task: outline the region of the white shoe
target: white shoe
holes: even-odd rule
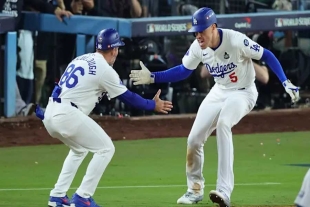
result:
[[[202,201],[203,197],[203,193],[195,193],[187,191],[184,195],[177,200],[177,204],[194,204],[200,202],[198,201]]]
[[[210,198],[213,203],[217,203],[219,206],[220,207],[230,207],[230,199],[228,197],[223,191],[219,190],[220,191],[215,190],[211,190],[209,194],[209,196]]]

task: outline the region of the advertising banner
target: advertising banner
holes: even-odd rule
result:
[[[299,30],[310,29],[310,11],[306,11],[302,12],[283,12],[244,14],[217,15],[218,26],[223,28],[232,29],[243,32],[256,31],[267,31],[271,30],[275,31],[284,30]],[[150,18],[142,20],[136,19],[132,21],[132,36],[166,36],[181,35],[188,34],[187,32],[191,27],[191,16],[185,16],[183,17],[170,17]]]
[[[157,21],[151,22],[153,21],[147,22],[148,21],[138,22],[132,22],[132,36],[150,36],[157,35],[164,36],[173,35],[177,35],[181,33],[186,33],[191,27],[191,20],[192,19],[188,18],[187,19],[177,20],[171,20]]]

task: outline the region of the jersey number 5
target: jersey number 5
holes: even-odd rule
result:
[[[233,82],[234,83],[238,81],[238,77],[237,77],[235,72],[234,72],[230,74],[229,77],[232,83]]]
[[[65,86],[68,88],[72,88],[76,86],[78,82],[78,78],[77,73],[78,73],[82,76],[84,76],[85,73],[84,68],[80,67],[75,67],[75,65],[74,64],[70,64],[72,65],[68,66],[61,78],[59,84],[61,87],[65,82]]]

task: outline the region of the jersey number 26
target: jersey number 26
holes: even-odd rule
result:
[[[76,65],[72,64],[68,66],[61,78],[59,82],[60,87],[61,86],[65,83],[65,86],[68,88],[72,88],[76,86],[78,82],[78,77],[77,73],[78,73],[82,76],[84,76],[85,73],[84,68],[80,67],[76,67],[74,66]]]

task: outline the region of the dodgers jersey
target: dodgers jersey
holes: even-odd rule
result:
[[[78,57],[71,61],[68,66],[66,70],[60,79],[58,84],[63,89],[59,97],[63,100],[74,103],[78,108],[78,109],[88,116],[98,102],[101,100],[104,95],[106,95],[110,98],[116,97],[122,94],[128,90],[122,83],[119,76],[116,72],[107,62],[101,54],[97,53],[90,53]]]
[[[214,78],[215,81],[218,86],[223,89],[237,89],[247,87],[255,83],[255,72],[252,59],[260,60],[263,53],[263,47],[253,41],[245,35],[236,31],[228,29],[218,29],[222,31],[222,41],[219,46],[219,47],[214,50],[210,48],[201,49],[197,40],[194,41],[185,55],[182,60],[183,65],[187,68],[192,70],[196,69],[199,63],[202,62],[206,67]]]

